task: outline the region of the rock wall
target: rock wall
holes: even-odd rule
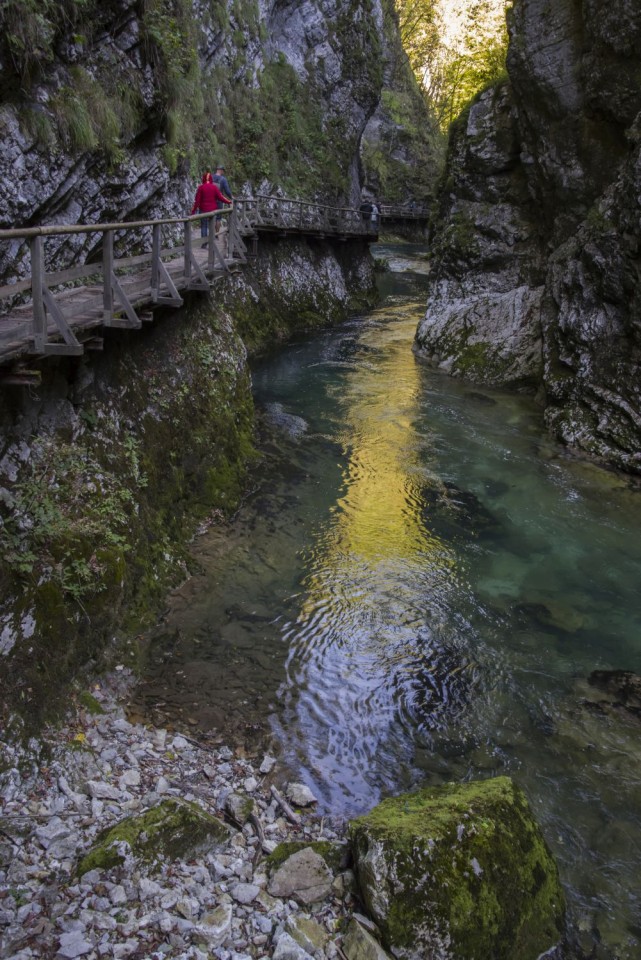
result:
[[[638,67],[641,44],[641,9],[631,0],[558,0],[515,0],[509,19],[508,81],[482,94],[455,126],[450,145],[448,176],[442,190],[434,240],[435,254],[434,277],[426,315],[417,332],[417,351],[451,373],[487,383],[512,385],[540,391],[547,423],[559,438],[620,468],[638,473],[641,468],[641,399],[636,375],[641,331],[639,250],[641,237],[641,88]]]
[[[256,353],[294,332],[338,320],[375,299],[373,262],[365,244],[343,244],[336,253],[329,244],[285,241],[260,241],[258,259],[240,273],[219,282],[211,299],[195,296],[181,310],[158,314],[152,324],[139,331],[107,331],[104,353],[42,361],[43,386],[34,392],[3,393],[0,409],[0,553],[0,722],[5,728],[11,711],[18,710],[18,727],[30,730],[58,708],[72,678],[84,667],[116,656],[126,663],[135,650],[112,641],[121,631],[132,636],[156,609],[170,584],[186,576],[186,544],[201,520],[231,513],[242,494],[248,462],[253,458],[253,412],[246,344]]]

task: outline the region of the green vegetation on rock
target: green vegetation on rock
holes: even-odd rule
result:
[[[79,861],[77,871],[78,877],[93,869],[106,870],[124,863],[125,855],[120,846],[125,841],[135,858],[151,864],[164,860],[183,860],[192,858],[228,840],[231,831],[226,825],[195,804],[182,800],[168,799],[143,814],[127,818],[100,833],[90,851]]]
[[[564,919],[564,898],[556,867],[521,790],[506,777],[486,781],[430,788],[383,801],[378,807],[350,824],[357,877],[365,905],[383,932],[385,944],[398,956],[466,960],[490,957],[494,960],[534,960],[562,939]]]

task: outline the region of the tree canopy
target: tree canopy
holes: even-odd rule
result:
[[[500,79],[505,73],[507,41],[506,11],[512,0],[459,0],[459,5],[443,0],[395,0],[398,13],[402,40],[413,70],[444,131],[479,91]],[[447,35],[454,15],[458,20],[458,31],[453,38]]]

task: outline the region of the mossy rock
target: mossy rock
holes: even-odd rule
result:
[[[149,864],[162,860],[190,859],[227,841],[233,831],[218,819],[207,813],[194,803],[172,799],[167,799],[143,814],[127,818],[100,833],[91,849],[79,862],[77,871],[78,877],[93,869],[108,869],[123,863],[126,858],[120,846],[124,840],[135,857]]]
[[[310,848],[316,853],[321,856],[331,871],[336,874],[345,868],[348,851],[345,845],[328,841],[316,841],[312,842],[296,841],[288,841],[279,844],[268,857],[266,861],[268,868],[272,874],[291,856],[303,849]]]
[[[350,824],[349,830],[354,850],[355,869],[363,901],[382,932],[385,945],[398,958],[424,960],[534,960],[563,939],[565,904],[556,866],[521,790],[507,777],[463,784],[448,784],[389,799]]]

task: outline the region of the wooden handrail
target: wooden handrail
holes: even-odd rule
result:
[[[245,240],[253,236],[254,249],[259,232],[270,231],[282,235],[298,233],[326,236],[377,238],[377,224],[352,207],[259,194],[253,197],[236,199],[231,207],[190,216],[96,224],[48,225],[0,230],[0,241],[22,240],[27,242],[31,276],[0,287],[0,300],[11,300],[31,288],[31,316],[24,320],[16,314],[14,327],[5,328],[4,339],[9,349],[0,347],[0,362],[27,352],[43,355],[79,355],[84,349],[75,332],[100,326],[137,329],[150,314],[136,312],[146,305],[179,307],[183,302],[180,290],[209,290],[215,271],[227,272],[232,261],[244,262],[247,252]],[[44,253],[45,238],[72,234],[100,234],[102,238],[101,262],[78,264],[47,274]],[[151,243],[151,250],[122,259],[115,257],[114,241],[135,230],[147,230],[152,235],[143,241],[143,248]],[[200,251],[195,251],[191,225],[204,220],[212,222],[208,237],[206,263]],[[96,277],[98,290],[83,294],[84,287],[74,286],[54,295],[51,289],[92,275]],[[225,253],[219,249],[213,224],[222,215],[229,217]],[[163,249],[161,233],[164,226],[183,228],[171,231],[171,242]],[[144,264],[148,270],[132,274],[132,267]]]
[[[47,236],[84,233],[97,233],[109,231],[117,231],[167,225],[174,225],[200,221],[205,218],[213,216],[211,212],[204,214],[197,214],[192,216],[145,221],[134,221],[100,224],[84,225],[80,224],[68,225],[55,225],[27,228],[0,230],[0,240],[23,238],[32,238],[38,236]],[[228,214],[232,211],[228,208],[216,211],[217,214]]]

